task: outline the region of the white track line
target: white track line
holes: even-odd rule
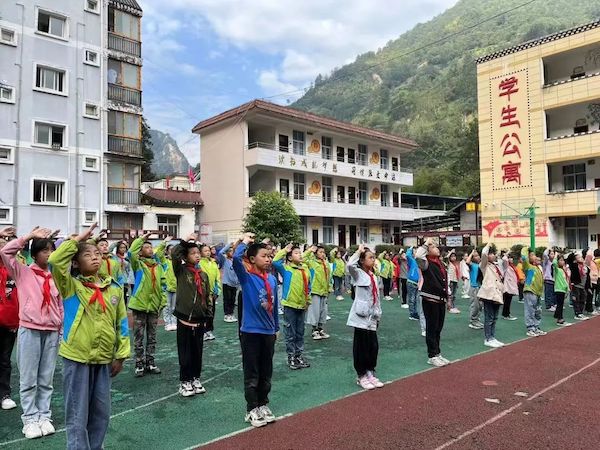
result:
[[[501,412],[495,416],[484,422],[439,446],[434,450],[442,450],[458,442],[472,434],[499,420],[512,412],[522,406],[525,402],[520,402],[515,405]],[[531,401],[540,396],[564,383],[600,362],[600,357],[583,367],[541,390],[529,397],[528,397],[526,401]]]

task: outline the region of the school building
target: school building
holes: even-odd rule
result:
[[[480,162],[483,242],[495,242],[502,246],[529,242],[529,219],[524,216],[534,207],[536,246],[548,245],[578,249],[598,246],[600,190],[600,20],[531,41],[477,59]]]
[[[363,242],[373,245],[381,243],[400,243],[403,224],[440,214],[436,211],[421,209],[402,202],[402,189],[413,184],[413,174],[401,166],[403,156],[417,148],[416,143],[408,139],[260,100],[255,100],[200,122],[193,128],[193,132],[201,135],[201,171],[203,208],[201,214],[201,239],[212,243],[234,241],[240,234],[244,217],[251,203],[253,194],[259,191],[277,191],[290,198],[302,221],[302,231],[307,242],[348,246]]]

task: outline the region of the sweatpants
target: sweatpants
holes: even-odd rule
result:
[[[378,343],[377,333],[378,332],[354,327],[353,350],[354,367],[357,373],[358,377],[362,377],[369,371],[374,372],[376,368],[377,362],[379,345]]]
[[[585,309],[586,313],[590,313],[594,311],[594,292],[595,286],[589,290],[586,290]]]
[[[273,369],[273,358],[276,336],[264,334],[241,332],[241,339],[242,357],[244,381],[244,392],[247,405],[247,411],[250,411],[257,407],[265,405],[269,403],[268,395],[271,389],[271,381]]]
[[[224,315],[233,315],[234,313],[236,301],[236,294],[239,299],[241,292],[237,287],[231,286],[224,284],[223,287],[223,305]],[[239,304],[237,308],[240,308]]]
[[[304,351],[304,346],[305,310],[284,306],[284,330],[287,356],[300,356]]]
[[[158,313],[149,313],[132,310],[134,322],[134,342],[135,362],[136,368],[143,367],[147,367],[155,364],[156,342],[156,336],[158,317]],[[146,342],[144,347],[144,334],[146,338]]]
[[[458,290],[458,282],[456,281],[450,281],[449,283],[450,293],[448,298],[447,309],[451,309],[455,307],[456,295],[456,294]]]
[[[563,319],[564,302],[566,294],[563,292],[555,292],[554,295],[555,295],[556,305],[556,309],[554,313],[554,318],[558,321],[564,320]]]
[[[311,296],[311,304],[309,305],[306,317],[306,323],[320,330],[326,322],[327,312],[327,297],[313,294]]]
[[[9,330],[8,328],[0,327],[0,401],[6,397],[10,397],[11,393],[10,381],[12,368],[11,361],[12,350],[13,350],[17,335],[16,331]]]
[[[525,324],[528,330],[529,331],[538,329],[541,321],[541,301],[540,297],[535,294],[531,292],[525,291],[524,294],[524,308]]]
[[[216,304],[218,296],[213,295],[213,300],[211,308],[212,312],[212,313],[211,317],[207,318],[205,325],[205,332],[208,331],[214,331],[214,320],[216,309]]]
[[[111,364],[84,364],[63,358],[63,384],[67,445],[67,450],[80,450],[84,449],[99,450],[103,449],[103,442],[109,425],[111,404],[111,396],[110,392],[111,382],[110,374],[111,370]]]
[[[24,425],[33,422],[37,422],[41,420],[51,419],[51,399],[53,391],[53,380],[59,346],[59,331],[46,331],[36,330],[20,327],[18,332],[17,343],[17,362],[19,370],[20,401],[23,411],[21,418]]]
[[[384,296],[388,297],[390,295],[391,285],[391,278],[386,278],[382,277],[383,288]]]
[[[337,296],[341,296],[343,295],[343,291],[344,277],[334,275],[333,277],[334,289],[334,295]]]
[[[176,292],[167,292],[167,303],[163,311],[163,318],[165,326],[169,325],[173,325],[177,324],[177,320],[173,314],[175,309],[176,299]]]
[[[575,286],[571,291],[571,295],[573,304],[574,314],[576,315],[583,314],[586,300],[586,293],[584,288]]]
[[[499,303],[483,300],[484,310],[484,330],[485,340],[490,340],[495,338],[496,322],[497,322],[500,305]]]
[[[505,292],[503,294],[503,301],[502,316],[505,317],[510,317],[511,313],[511,305],[513,296],[514,295],[509,293]]]
[[[200,379],[202,367],[203,349],[203,343],[204,327],[202,323],[197,326],[191,327],[179,321],[177,328],[177,345],[180,370],[180,382],[190,382],[196,379]]]
[[[480,323],[480,316],[482,308],[481,302],[478,297],[479,287],[475,287],[471,286],[469,289],[470,305],[470,323],[475,324]]]
[[[401,287],[402,303],[402,304],[406,304],[407,302],[407,278],[400,278]]]
[[[548,309],[555,305],[554,292],[554,282],[552,281],[545,280],[544,283],[544,300],[546,309]]]
[[[430,301],[423,297],[422,298],[422,306],[426,324],[426,340],[428,356],[430,359],[441,354],[440,346],[441,332],[443,328],[446,310],[446,306],[444,302],[438,302]]]

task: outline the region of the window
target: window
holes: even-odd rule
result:
[[[303,155],[305,154],[305,136],[304,132],[294,130],[293,133],[293,152],[294,154]]]
[[[129,38],[138,41],[140,36],[140,21],[139,17],[111,8],[109,8],[109,21],[108,25],[109,31]]]
[[[324,202],[332,202],[332,195],[333,185],[332,178],[330,177],[322,177],[322,198]]]
[[[279,151],[284,152],[289,152],[289,136],[280,134],[279,137]]]
[[[56,94],[67,95],[67,88],[66,71],[58,69],[38,65],[36,66],[35,83],[35,90]]]
[[[33,180],[33,194],[32,203],[46,204],[63,205],[65,204],[65,181],[35,180]]]
[[[13,148],[11,147],[4,146],[0,146],[0,163],[7,164],[12,164],[13,162]]]
[[[325,159],[331,160],[332,158],[332,138],[323,136],[322,139],[322,144],[321,148],[322,154],[322,158]]]
[[[9,45],[16,46],[16,34],[14,30],[8,28],[2,27],[0,27],[0,43],[6,44]]]
[[[1,207],[0,210],[0,223],[3,224],[11,224],[12,222],[12,207]]]
[[[67,39],[67,18],[61,15],[41,10],[38,10],[37,25],[37,30],[38,32],[63,39]]]
[[[85,210],[83,213],[83,221],[85,225],[90,225],[98,221],[98,211],[94,210]]]
[[[84,105],[84,117],[89,118],[95,119],[99,119],[99,108],[97,104],[89,102],[85,102]]]
[[[331,244],[334,242],[333,233],[334,222],[333,218],[325,217],[323,217],[323,243],[327,244]]]
[[[389,206],[389,195],[388,186],[386,185],[381,185],[381,199],[380,197],[381,202],[381,206],[385,207]]]
[[[0,85],[0,102],[7,103],[15,103],[15,91],[14,87],[9,86],[5,85]]]
[[[98,171],[98,167],[99,163],[97,157],[93,157],[86,156],[84,159],[83,170],[86,171],[94,171],[94,172]]]
[[[294,199],[299,200],[304,200],[305,196],[305,175],[300,173],[294,173]]]
[[[358,147],[358,157],[357,164],[362,165],[367,165],[367,153],[368,151],[367,146],[363,144],[359,144]]]
[[[338,146],[336,150],[336,158],[338,162],[344,162],[345,160],[345,151],[344,147],[340,147]]]
[[[351,204],[355,204],[356,202],[356,188],[353,186],[349,186],[348,189],[348,203]]]
[[[108,228],[112,230],[138,230],[143,229],[143,214],[123,213],[109,213],[107,218],[108,224]]]
[[[98,1],[96,0],[86,0],[85,3],[85,8],[84,8],[86,11],[95,13],[99,13],[99,8]]]
[[[391,160],[391,170],[394,171],[398,171],[399,169],[399,161],[397,157],[392,157]]]
[[[388,150],[382,149],[380,149],[380,168],[383,169],[388,170],[389,166],[389,157]]]
[[[158,215],[157,218],[158,229],[165,231],[171,236],[175,237],[179,236],[179,216]]]
[[[66,126],[62,125],[50,124],[35,122],[34,129],[34,143],[41,146],[46,146],[55,149],[67,148],[66,137]]]
[[[566,246],[570,249],[583,249],[589,247],[588,234],[588,218],[585,216],[580,216],[578,217],[569,217],[565,218],[565,226]]]
[[[368,223],[366,222],[360,222],[359,228],[359,232],[360,242],[363,243],[368,243],[369,241],[369,232]]]
[[[337,202],[340,203],[345,203],[345,186],[341,186],[339,184],[337,187]]]
[[[280,179],[279,186],[279,190],[282,196],[287,197],[289,197],[289,180],[287,179]]]
[[[348,148],[348,163],[352,164],[356,164],[355,149]]]
[[[385,243],[392,243],[391,227],[389,223],[383,223],[382,226],[382,242]]]
[[[107,178],[109,187],[125,188],[130,189],[139,189],[140,166],[132,164],[127,164],[112,162],[108,166],[108,173]]]
[[[140,88],[140,68],[135,65],[112,59],[108,59],[108,71],[107,73],[108,83],[138,89]]]
[[[359,204],[362,205],[366,205],[367,203],[367,191],[368,189],[367,182],[361,182],[363,181],[359,182]]]
[[[114,111],[108,111],[108,134],[136,139],[140,139],[140,128],[141,124],[139,115]]]
[[[95,51],[89,50],[85,50],[85,54],[84,61],[85,63],[90,65],[99,66],[99,57],[97,52]]]
[[[565,191],[578,190],[582,189],[586,189],[587,180],[586,179],[586,168],[585,163],[576,164],[566,165],[562,167],[563,179],[563,186]]]
[[[301,216],[300,219],[301,224],[300,227],[300,232],[302,237],[306,240],[307,224],[307,219],[305,216]]]
[[[392,201],[393,207],[394,207],[398,208],[400,205],[400,197],[398,192],[396,191],[395,190],[392,194]]]

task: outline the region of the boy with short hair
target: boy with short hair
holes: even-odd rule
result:
[[[532,337],[541,336],[547,334],[539,328],[541,321],[541,297],[543,293],[543,275],[539,259],[534,252],[529,252],[529,248],[525,246],[521,252],[521,260],[526,278],[524,286],[524,306],[525,324],[527,328],[527,336]]]
[[[238,310],[242,307],[240,301],[241,293],[239,281],[233,269],[233,244],[228,244],[221,249],[217,255],[217,261],[222,273],[223,297],[224,322],[233,323],[238,321],[234,314],[237,296]]]
[[[126,280],[122,270],[121,265],[111,254],[109,242],[104,232],[101,232],[95,240],[95,242],[102,255],[102,263],[99,272],[100,276],[105,277],[110,276],[122,286],[124,286]]]
[[[313,340],[327,339],[331,336],[324,331],[323,327],[326,322],[327,316],[327,300],[329,293],[329,282],[331,275],[329,265],[325,257],[325,247],[313,245],[303,255],[303,259],[311,271],[311,301],[308,310],[306,322],[312,326],[312,336]]]
[[[480,260],[480,256],[474,248],[467,258],[466,263],[469,268],[469,274],[470,286],[469,290],[470,306],[470,319],[469,328],[478,330],[484,328],[484,324],[480,320],[480,316],[482,308],[482,305],[478,297],[478,292],[481,286],[481,280],[479,266]]]
[[[336,300],[340,301],[344,300],[343,294],[345,271],[346,273],[346,265],[338,248],[332,249],[330,253],[330,262],[333,264],[332,271],[334,287],[334,295],[336,296]]]

